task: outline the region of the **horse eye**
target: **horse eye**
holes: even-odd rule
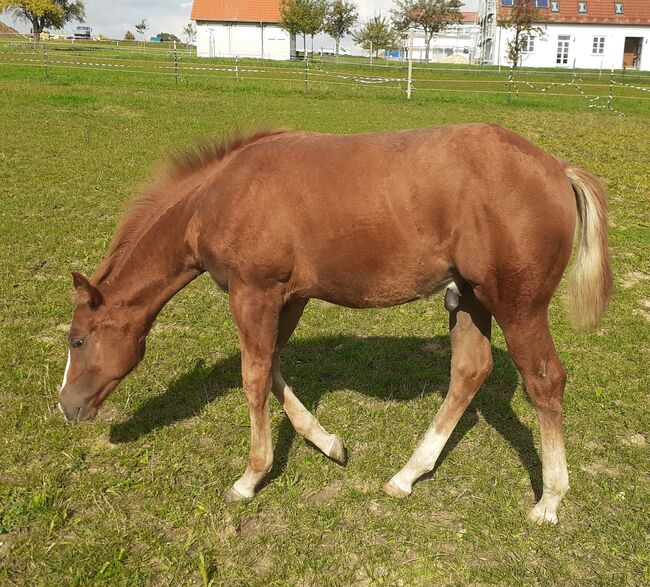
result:
[[[82,347],[84,343],[84,339],[72,339],[70,343],[70,346],[73,348],[78,348]]]

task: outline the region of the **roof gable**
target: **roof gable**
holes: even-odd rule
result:
[[[650,0],[591,0],[581,0],[581,4],[586,1],[587,13],[578,12],[578,0],[557,0],[559,7],[559,12],[555,12],[550,9],[552,1],[548,0],[548,8],[538,8],[541,21],[551,23],[605,24],[650,25]],[[497,0],[499,7],[499,17],[507,16],[511,9],[502,6],[502,0]],[[619,3],[623,3],[623,14],[616,14],[614,6]]]
[[[280,0],[194,0],[191,15],[191,20],[206,21],[258,22],[279,22],[281,18],[280,11]]]

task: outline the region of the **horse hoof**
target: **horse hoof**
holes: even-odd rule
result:
[[[540,525],[545,524],[543,523],[557,524],[558,519],[556,513],[550,511],[545,509],[543,510],[537,509],[537,505],[530,510],[528,515],[528,519],[534,523]]]
[[[334,435],[334,440],[333,438],[332,444],[328,452],[328,456],[333,460],[339,464],[344,465],[347,460],[347,451],[344,443],[340,437]]]
[[[406,491],[395,484],[391,480],[384,485],[383,491],[390,496],[401,499],[409,496],[411,492],[410,491]]]
[[[228,503],[243,501],[250,499],[250,497],[247,497],[238,492],[233,486],[224,493],[223,500]]]

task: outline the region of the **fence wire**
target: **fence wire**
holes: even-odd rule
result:
[[[0,61],[3,65],[43,67],[47,77],[56,69],[82,69],[92,71],[113,71],[174,77],[176,83],[193,78],[250,82],[255,81],[300,83],[307,89],[309,85],[378,88],[405,91],[409,81],[406,75],[406,64],[352,64],[348,61],[310,60],[284,63],[256,60],[227,59],[211,60],[204,63],[186,50],[145,50],[137,46],[119,47],[78,44],[42,44],[12,41],[0,44]],[[521,96],[545,96],[557,98],[580,98],[585,100],[587,108],[606,109],[616,114],[624,114],[613,106],[614,100],[650,100],[650,96],[638,94],[650,92],[650,76],[645,78],[640,74],[605,72],[564,71],[476,69],[469,67],[420,66],[414,64],[411,83],[414,93],[489,94],[507,96],[508,102]],[[111,52],[111,55],[89,54],[91,50]],[[380,68],[384,70],[392,70],[389,75],[381,75]],[[549,81],[561,79],[565,76],[572,76],[564,81]],[[362,72],[350,71],[355,68],[366,70]]]

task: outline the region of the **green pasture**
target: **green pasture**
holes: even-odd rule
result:
[[[586,100],[523,96],[510,102],[501,94],[416,93],[410,103],[399,90],[311,85],[189,77],[176,86],[171,77],[52,66],[46,80],[42,66],[0,63],[0,552],[0,585],[173,585],[282,586],[643,585],[650,583],[649,535],[650,281],[650,101],[622,100],[615,104],[626,116],[587,108]],[[350,462],[341,468],[296,435],[275,402],[272,411],[276,462],[268,480],[250,503],[225,504],[220,497],[246,466],[249,438],[248,412],[241,390],[237,337],[225,298],[204,275],[168,303],[150,334],[144,363],[108,398],[96,422],[69,427],[55,408],[66,357],[66,334],[72,308],[71,270],[92,274],[107,249],[121,210],[168,150],[189,146],[199,137],[270,124],[340,134],[476,121],[498,122],[599,175],[608,188],[611,210],[610,240],[615,283],[612,307],[597,332],[581,335],[569,329],[559,294],[551,309],[552,330],[569,377],[566,399],[566,438],[571,488],[563,503],[558,526],[535,527],[525,518],[542,486],[536,418],[496,327],[493,344],[495,369],[455,431],[435,472],[415,485],[412,497],[399,501],[382,494],[381,485],[405,462],[441,404],[448,382],[450,348],[441,296],[388,310],[355,311],[312,301],[283,358],[285,378],[327,429],[346,440]]]
[[[354,57],[313,56],[306,60],[280,62],[257,59],[197,58],[194,52],[179,43],[177,51],[163,44],[153,43],[51,40],[35,45],[26,39],[0,39],[0,66],[32,68],[34,76],[52,77],[62,73],[68,78],[75,72],[80,80],[94,79],[93,83],[114,85],[118,76],[124,82],[139,86],[144,78],[158,78],[147,81],[166,88],[172,85],[179,89],[205,89],[226,85],[267,86],[272,92],[312,89],[318,92],[384,96],[405,98],[407,85],[407,63],[403,61]],[[547,105],[562,109],[587,108],[601,109],[609,105],[610,109],[627,113],[647,112],[650,107],[650,73],[633,70],[606,71],[526,68],[511,72],[506,68],[447,63],[426,64],[416,62],[413,67],[413,89],[420,99],[480,101],[492,99]]]

